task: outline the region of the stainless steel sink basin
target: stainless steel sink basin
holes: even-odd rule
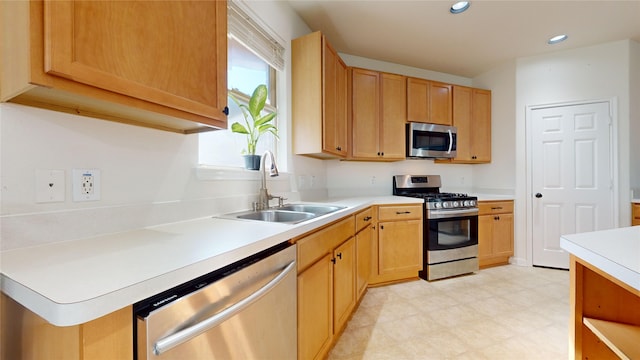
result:
[[[294,224],[308,220],[337,211],[346,208],[341,206],[316,204],[289,204],[279,207],[270,209],[251,211],[246,211],[219,216],[228,219],[252,220],[259,221]]]
[[[261,221],[285,223],[297,223],[303,221],[308,220],[317,216],[317,215],[308,212],[290,211],[286,211],[278,209],[271,209],[269,210],[264,210],[254,211],[242,214],[237,215],[235,216],[239,219],[258,220]]]
[[[289,204],[276,208],[279,210],[284,210],[302,212],[312,213],[319,216],[334,212],[345,208],[346,207],[331,205],[305,204]]]

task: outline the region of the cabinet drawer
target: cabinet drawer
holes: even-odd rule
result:
[[[373,212],[371,208],[369,208],[360,212],[355,215],[355,225],[356,227],[355,232],[357,233],[362,229],[366,227],[372,223],[373,219],[372,214],[373,216]]]
[[[478,204],[479,211],[479,215],[486,215],[502,213],[513,213],[513,201],[479,201]]]
[[[632,225],[640,225],[640,204],[635,204],[635,202],[632,206]]]
[[[354,235],[355,223],[354,216],[350,216],[342,220],[318,231],[294,240],[298,246],[297,251],[298,273],[306,268],[324,255],[333,251],[333,249],[349,238]]]
[[[378,220],[381,221],[408,220],[411,219],[422,219],[422,205],[401,205],[399,206],[380,206],[378,210]]]

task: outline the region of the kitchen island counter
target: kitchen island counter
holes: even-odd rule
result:
[[[640,358],[637,343],[640,332],[640,226],[636,226],[571,235],[561,236],[560,246],[570,253],[570,325],[569,329],[570,351],[570,359],[613,359],[620,358],[631,359]]]
[[[167,224],[126,232],[32,247],[3,251],[0,255],[2,292],[54,325],[67,326],[88,322],[175,286],[203,275],[275,245],[306,233],[372,205],[390,203],[421,203],[420,199],[401,198],[392,196],[330,200],[327,204],[342,205],[345,209],[294,225],[254,221],[233,220],[209,217]]]

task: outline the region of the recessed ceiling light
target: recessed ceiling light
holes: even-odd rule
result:
[[[569,37],[565,34],[561,34],[563,35],[558,35],[551,38],[547,41],[548,45],[549,43],[550,45],[559,43],[567,39]]]
[[[463,12],[467,10],[470,6],[470,2],[468,1],[460,1],[458,2],[457,2],[451,6],[450,11],[453,14],[458,14]]]

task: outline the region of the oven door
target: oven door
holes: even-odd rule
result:
[[[456,210],[455,212],[444,210],[441,212],[435,211],[431,211],[426,221],[428,230],[425,234],[427,238],[427,250],[431,251],[436,250],[444,250],[453,249],[471,246],[478,244],[478,220],[477,209],[470,209],[466,210]]]

